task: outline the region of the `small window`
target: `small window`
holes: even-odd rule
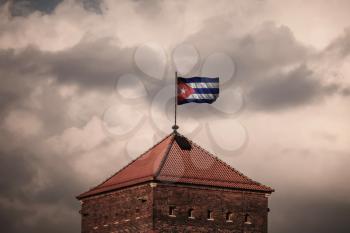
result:
[[[245,220],[244,224],[250,225],[251,224],[252,224],[250,215],[248,214],[245,215]]]
[[[143,203],[147,202],[147,198],[148,200],[147,196],[140,196],[142,197],[138,197],[137,200]]]
[[[227,212],[226,215],[226,221],[229,222],[233,222],[233,213],[231,212]]]
[[[176,216],[175,213],[175,211],[176,207],[174,206],[170,206],[169,209],[169,214],[168,212],[169,216]]]
[[[104,217],[104,221],[102,222],[107,223],[108,221],[108,216],[106,214]]]
[[[194,219],[194,210],[193,209],[189,209],[188,212],[188,218]]]
[[[212,210],[208,210],[207,215],[207,219],[209,220],[213,220],[214,219],[213,216],[213,211]]]

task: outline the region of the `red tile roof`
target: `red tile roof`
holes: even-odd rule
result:
[[[236,170],[221,160],[191,141],[181,135],[176,135],[172,133],[136,159],[120,170],[108,179],[99,185],[82,194],[77,197],[79,199],[111,191],[120,188],[148,181],[159,181],[208,186],[220,187],[263,192],[270,193],[275,190],[252,180]],[[191,147],[186,149],[186,142]]]

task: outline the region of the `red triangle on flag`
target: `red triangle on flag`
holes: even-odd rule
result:
[[[178,85],[178,100],[180,100],[180,101],[185,99],[189,97],[189,96],[195,92],[194,89],[185,83],[183,82],[179,82]]]

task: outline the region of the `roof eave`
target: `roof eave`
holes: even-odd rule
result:
[[[156,180],[157,182],[167,184],[177,184],[189,186],[194,186],[211,188],[215,188],[231,190],[247,191],[254,192],[265,193],[270,194],[273,192],[275,192],[275,190],[269,187],[265,186],[266,190],[258,189],[252,189],[235,187],[231,187],[215,185],[203,184],[199,184],[183,182],[175,182],[163,180]]]

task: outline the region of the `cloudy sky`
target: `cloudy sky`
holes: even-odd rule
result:
[[[152,144],[171,132],[173,85],[175,67],[183,76],[202,75],[216,75],[221,77],[221,94],[218,102],[212,105],[186,105],[179,108],[180,131],[228,163],[252,178],[276,189],[270,199],[270,211],[269,227],[271,233],[341,233],[350,232],[350,123],[350,20],[348,0],[319,0],[301,1],[261,0],[209,1],[203,0],[178,1],[50,0],[0,0],[0,232],[12,233],[65,232],[80,232],[79,204],[75,196],[100,182],[126,164]]]

